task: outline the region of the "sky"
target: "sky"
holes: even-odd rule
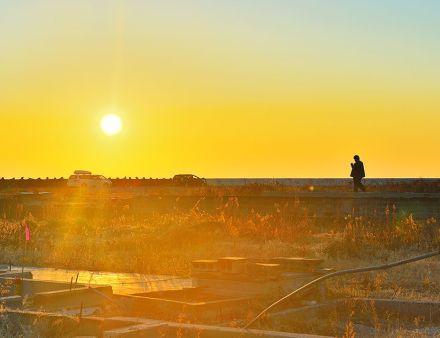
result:
[[[367,177],[438,177],[440,170],[440,65],[440,1],[360,0],[185,0],[77,0],[73,1],[31,0],[0,0],[0,105],[1,177],[66,177],[78,168],[113,177],[169,177],[177,173],[190,173],[205,177],[348,177],[353,154],[359,154],[365,165]],[[109,112],[119,115],[123,123],[122,132],[109,137],[100,128],[100,119]]]

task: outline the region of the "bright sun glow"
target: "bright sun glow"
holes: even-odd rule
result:
[[[113,135],[117,134],[121,131],[122,127],[122,122],[119,116],[118,116],[114,114],[108,114],[103,117],[100,124],[103,132],[108,135]]]

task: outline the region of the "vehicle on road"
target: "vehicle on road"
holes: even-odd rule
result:
[[[89,171],[81,170],[75,170],[73,175],[70,176],[67,183],[68,187],[78,187],[99,188],[103,188],[110,187],[112,183],[111,180],[101,175],[97,175],[93,174]]]
[[[208,184],[207,183],[206,179],[198,177],[198,176],[191,174],[178,174],[173,177],[173,185],[180,186],[205,186]]]

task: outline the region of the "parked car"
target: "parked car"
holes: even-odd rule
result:
[[[207,183],[206,179],[198,177],[198,176],[190,174],[178,174],[173,177],[173,184],[179,186],[203,186],[207,185]]]
[[[75,170],[73,175],[69,177],[67,184],[70,187],[86,187],[101,188],[110,187],[112,183],[110,179],[108,179],[101,175],[93,175],[90,171],[80,170]]]

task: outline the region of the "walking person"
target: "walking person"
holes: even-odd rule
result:
[[[352,168],[350,177],[351,176],[353,179],[353,184],[354,192],[358,192],[360,188],[364,193],[366,190],[365,186],[362,183],[362,178],[366,177],[365,176],[365,172],[363,163],[358,155],[354,156],[355,163],[351,163],[351,168]]]

